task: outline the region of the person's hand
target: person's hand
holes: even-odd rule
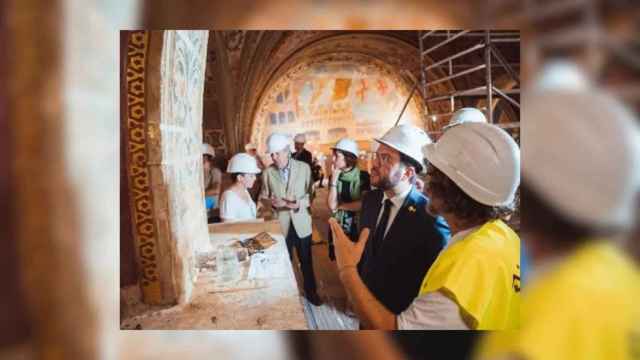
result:
[[[267,209],[264,204],[263,201],[259,200],[257,203],[256,210],[256,214],[259,216],[265,212],[265,209]]]
[[[334,163],[331,168],[332,172],[331,178],[330,180],[330,184],[336,184],[338,180],[341,173],[341,169],[337,168]]]
[[[416,184],[415,182],[416,190],[422,193],[424,193],[424,190],[425,182],[419,178],[416,178]]]
[[[349,267],[356,267],[360,260],[369,237],[369,228],[364,228],[360,234],[359,239],[356,243],[352,242],[344,232],[340,224],[334,218],[330,218],[329,222],[333,236],[338,270],[340,271]]]
[[[286,200],[286,206],[290,209],[297,210],[299,208],[299,204],[297,200],[290,200],[292,201]]]
[[[281,198],[276,197],[272,197],[271,202],[272,202],[272,206],[276,208],[281,208],[286,206],[286,202]]]

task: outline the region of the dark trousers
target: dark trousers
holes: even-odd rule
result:
[[[301,264],[304,286],[305,295],[309,295],[315,293],[316,289],[316,284],[314,274],[312,258],[312,252],[311,245],[312,247],[311,235],[301,238],[297,234],[292,224],[290,224],[288,233],[286,239],[286,243],[291,261],[293,262],[293,247],[296,249],[298,258]]]

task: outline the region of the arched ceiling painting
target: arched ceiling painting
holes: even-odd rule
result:
[[[229,98],[224,100],[226,112],[222,116],[232,152],[242,151],[244,144],[250,141],[257,143],[260,149],[269,133],[276,130],[291,134],[302,132],[308,133],[312,143],[311,147],[322,148],[332,144],[340,137],[345,135],[368,140],[380,135],[393,125],[415,81],[420,78],[420,63],[416,31],[242,31],[238,32],[220,32],[218,38],[229,42],[239,36],[244,38],[238,49],[232,46],[236,41],[221,47],[221,51],[232,51],[228,66],[222,70],[220,85]],[[435,121],[426,114],[421,94],[416,92],[406,111],[404,121],[409,121],[429,131],[438,131],[449,120],[445,115],[451,111],[449,101],[430,102],[428,114],[440,114]],[[474,86],[475,81],[460,82],[444,81],[429,87],[426,95],[430,98],[453,92],[457,86],[468,88]],[[427,79],[440,79],[447,75],[445,67],[438,66],[428,70]],[[476,98],[471,101],[456,103],[456,107],[467,106],[479,106]],[[484,77],[484,72],[473,72],[473,76],[480,82]],[[465,59],[462,66],[483,60],[482,59]],[[496,85],[500,86],[499,75],[495,73]],[[427,58],[424,64],[433,64],[432,59]],[[499,113],[497,118],[507,118]],[[220,58],[227,59],[223,53]],[[510,119],[514,114],[507,114]],[[494,107],[497,100],[494,96]]]
[[[293,135],[302,132],[309,134],[310,142],[307,148],[325,150],[343,136],[349,136],[361,141],[365,150],[373,138],[381,135],[394,124],[419,74],[419,61],[416,48],[406,39],[416,34],[408,32],[288,32],[279,40],[276,48],[262,65],[263,72],[252,81],[247,81],[249,91],[242,123],[247,127],[244,132],[246,139],[256,143],[261,151],[264,147],[264,141],[271,132],[280,131]],[[417,91],[412,98],[400,122],[410,122],[420,127],[427,127],[423,101]],[[445,92],[453,90],[452,84],[445,82],[436,85],[431,91]],[[429,71],[432,77],[440,77],[445,74],[436,68],[435,73]]]
[[[264,142],[267,136],[273,132],[281,132],[293,136],[299,132],[307,135],[308,147],[312,150],[325,150],[341,138],[347,136],[366,144],[373,138],[381,135],[394,125],[410,91],[406,83],[396,75],[389,66],[377,60],[352,54],[340,56],[332,55],[330,59],[319,58],[311,63],[303,63],[292,68],[269,88],[262,100],[255,118],[252,141],[256,143],[261,151],[265,148]],[[409,122],[422,127],[423,118],[419,113],[422,105],[418,103],[416,95],[410,102],[399,123]]]

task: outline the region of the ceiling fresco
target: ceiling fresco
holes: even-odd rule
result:
[[[293,136],[298,133],[306,133],[308,141],[308,146],[311,150],[326,148],[345,136],[365,143],[375,137],[380,136],[395,123],[410,91],[406,83],[394,74],[393,70],[381,62],[369,58],[354,56],[345,56],[340,60],[326,62],[321,59],[315,64],[294,68],[273,85],[264,98],[255,122],[252,140],[263,150],[266,137],[273,132],[281,132]],[[422,126],[423,117],[419,116],[419,106],[414,97],[399,122],[407,122]]]

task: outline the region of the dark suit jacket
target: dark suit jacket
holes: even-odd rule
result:
[[[369,239],[358,267],[361,276],[364,282],[380,302],[395,314],[399,314],[406,309],[417,296],[422,282],[428,270],[451,235],[448,226],[442,217],[435,218],[427,213],[425,208],[428,202],[428,198],[414,188],[409,193],[381,244],[374,243],[373,238],[378,217],[382,208],[383,190],[370,191],[363,200],[360,228],[368,227],[370,231]]]
[[[311,169],[313,165],[312,162],[313,161],[311,152],[305,149],[304,149],[300,152],[295,152],[292,154],[293,158],[297,160],[302,161],[308,164]]]

